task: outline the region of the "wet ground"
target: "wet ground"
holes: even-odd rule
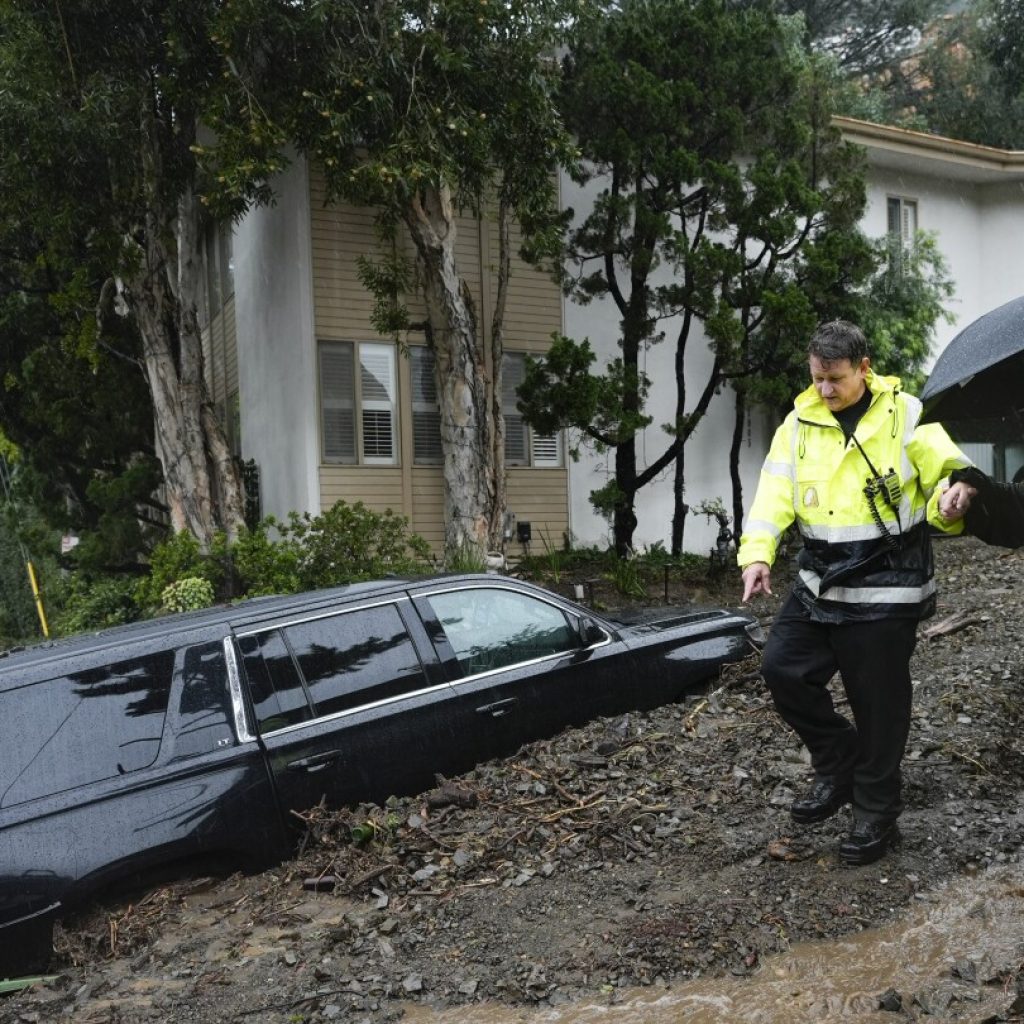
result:
[[[1018,978],[1024,957],[1024,801],[1022,599],[1017,587],[1023,557],[965,539],[937,544],[941,607],[921,629],[914,661],[915,711],[905,767],[906,810],[900,846],[877,865],[844,868],[834,852],[849,825],[848,811],[817,827],[792,826],[785,807],[808,773],[801,746],[773,715],[753,658],[728,670],[714,690],[650,713],[597,722],[478,768],[417,798],[310,817],[308,841],[297,860],[258,876],[194,882],[154,890],[134,901],[98,908],[60,935],[56,978],[0,1003],[0,1021],[253,1021],[295,1024],[308,1021],[588,1022],[906,1020],[990,1022],[1021,1019]],[[700,595],[722,603],[735,603],[737,580],[726,589]]]

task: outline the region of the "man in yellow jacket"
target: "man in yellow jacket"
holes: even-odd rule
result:
[[[794,521],[803,539],[794,588],[774,621],[764,652],[762,672],[779,713],[807,745],[815,775],[808,791],[792,801],[791,816],[802,825],[825,820],[852,802],[853,828],[838,850],[842,861],[864,865],[881,857],[897,837],[896,820],[902,811],[900,767],[909,731],[912,693],[909,664],[916,642],[916,622],[934,613],[935,601],[930,526],[958,534],[964,525],[942,517],[937,503],[949,472],[971,464],[939,425],[919,425],[921,403],[901,390],[898,378],[877,376],[871,369],[865,336],[854,324],[838,320],[819,326],[808,347],[812,385],[796,398],[793,409],[774,436],[738,549],[745,600],[771,591],[770,570],[780,536]],[[838,670],[849,700],[853,722],[837,712],[826,685]]]

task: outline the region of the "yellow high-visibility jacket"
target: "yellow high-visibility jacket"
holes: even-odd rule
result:
[[[794,521],[802,537],[795,593],[817,621],[837,623],[895,616],[923,618],[934,612],[935,591],[929,523],[946,533],[962,533],[963,522],[946,523],[938,513],[939,484],[952,470],[972,464],[939,424],[920,425],[921,401],[901,391],[899,379],[868,373],[866,382],[873,399],[848,443],[841,427],[812,385],[795,399],[794,408],[776,432],[762,468],[759,485],[742,536],[737,558],[741,568],[758,561],[773,565],[780,536]],[[874,510],[865,489],[870,479],[891,473],[899,478],[899,492],[894,506],[880,493],[874,497]]]

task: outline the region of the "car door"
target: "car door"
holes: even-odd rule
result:
[[[581,724],[594,717],[614,713],[628,705],[628,688],[631,684],[631,654],[606,630],[584,639],[578,617],[558,603],[532,590],[502,583],[462,584],[440,587],[416,596],[415,604],[459,694],[460,742],[475,762],[508,754],[526,742],[554,735],[567,726]]]
[[[314,806],[323,800],[332,807],[383,799],[392,794],[408,794],[431,786],[435,773],[450,768],[453,733],[450,717],[454,691],[446,681],[417,621],[408,621],[399,599],[248,629],[237,638],[257,726],[285,814]]]

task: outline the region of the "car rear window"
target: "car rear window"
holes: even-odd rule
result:
[[[4,692],[0,720],[0,806],[8,806],[142,769],[152,764],[159,753],[174,665],[174,651],[164,651],[76,672]]]

